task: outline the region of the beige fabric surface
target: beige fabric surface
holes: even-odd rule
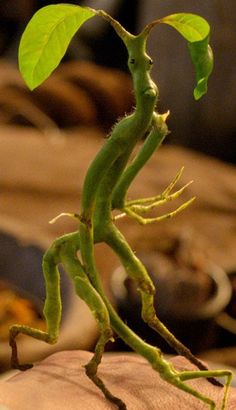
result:
[[[0,404],[10,410],[29,410],[33,409],[46,410],[56,409],[61,410],[88,410],[92,408],[96,410],[117,410],[116,406],[108,402],[99,391],[86,376],[82,366],[88,362],[92,356],[89,352],[73,351],[75,352],[60,352],[48,358],[26,372],[17,375],[5,381],[0,381]],[[132,354],[114,354],[105,355],[99,368],[99,373],[109,389],[126,403],[128,410],[203,410],[207,408],[206,404],[163,381],[159,376],[142,357]],[[187,383],[204,394],[215,400],[219,409],[222,399],[223,389],[213,386],[204,379],[198,379]],[[177,370],[191,370],[195,368],[181,357],[171,359]],[[227,409],[231,410],[235,409],[236,397],[235,389],[232,388]]]

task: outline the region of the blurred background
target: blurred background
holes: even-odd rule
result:
[[[179,337],[197,353],[205,357],[235,366],[236,324],[236,182],[236,126],[235,117],[236,95],[236,47],[236,1],[210,0],[167,0],[163,1],[149,0],[86,0],[67,2],[106,10],[131,32],[136,33],[152,20],[176,12],[198,13],[207,19],[211,26],[211,42],[215,58],[215,68],[209,82],[209,92],[200,101],[195,102],[192,95],[195,82],[194,74],[185,42],[172,28],[162,25],[152,30],[147,48],[154,61],[153,76],[160,89],[159,112],[170,111],[169,127],[171,131],[159,152],[151,159],[130,190],[130,197],[152,196],[163,190],[181,167],[185,166],[182,185],[193,178],[194,182],[184,194],[182,200],[197,195],[197,201],[176,219],[153,226],[140,227],[128,219],[118,224],[149,270],[158,288],[157,309],[161,317]],[[0,2],[0,231],[0,248],[2,321],[3,325],[0,360],[2,371],[9,365],[9,350],[6,340],[6,329],[11,319],[24,321],[27,315],[31,324],[40,321],[44,294],[44,287],[41,269],[42,253],[55,237],[76,228],[70,220],[60,220],[54,225],[48,225],[48,221],[62,212],[78,212],[83,179],[88,165],[100,147],[115,121],[123,115],[132,111],[134,101],[131,82],[127,69],[125,48],[108,24],[97,18],[87,23],[73,39],[61,65],[49,79],[32,93],[28,90],[17,69],[17,53],[20,37],[29,19],[40,8],[58,1],[10,0]],[[49,347],[28,339],[21,339],[23,360],[37,360],[56,349],[75,348],[92,349],[97,337],[97,328],[86,306],[76,298],[66,275],[62,272],[64,310],[61,335],[58,345]],[[139,302],[134,285],[128,279],[113,254],[100,244],[96,249],[98,265],[107,291],[123,318],[146,339],[161,346],[167,353],[172,353],[167,346],[141,323]],[[118,340],[109,349],[128,349]]]
[[[172,133],[168,140],[169,143],[179,144],[196,149],[235,164],[236,158],[234,114],[235,110],[235,75],[236,51],[234,45],[236,30],[235,6],[233,0],[229,0],[226,5],[223,0],[205,1],[168,0],[164,1],[148,0],[144,2],[137,0],[115,0],[111,2],[104,0],[74,1],[67,2],[99,8],[103,8],[114,16],[130,31],[135,33],[151,20],[171,13],[184,11],[200,14],[208,20],[211,26],[211,43],[214,50],[215,60],[214,71],[210,79],[208,95],[196,104],[191,97],[194,84],[194,75],[186,45],[180,36],[173,29],[166,26],[159,26],[154,29],[150,36],[148,48],[154,59],[154,65],[153,75],[160,88],[160,109],[171,110],[170,126]],[[126,57],[126,50],[110,26],[103,21],[93,19],[80,30],[78,43],[78,34],[73,40],[64,60],[76,60],[81,59],[92,61],[102,66],[118,68],[127,72]],[[17,50],[20,36],[28,20],[37,9],[48,4],[60,3],[56,1],[44,1],[28,0],[0,2],[1,20],[0,55],[17,64]]]

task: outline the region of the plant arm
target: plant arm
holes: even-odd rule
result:
[[[161,115],[154,113],[152,119],[152,128],[150,132],[137,155],[130,165],[126,168],[116,185],[116,186],[113,192],[112,203],[112,209],[122,209],[125,204],[125,198],[129,187],[138,173],[143,167],[147,162],[154,152],[157,150],[168,133],[168,129],[166,124],[166,120],[169,113]]]

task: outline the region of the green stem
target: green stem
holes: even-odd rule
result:
[[[161,356],[160,350],[155,347],[151,346],[145,342],[124,323],[112,306],[106,295],[101,281],[100,276],[97,270],[93,252],[89,251],[87,246],[90,241],[91,244],[91,237],[89,241],[89,238],[91,233],[89,231],[86,227],[82,227],[83,232],[81,238],[83,237],[86,238],[85,243],[85,247],[82,246],[83,240],[81,240],[81,254],[83,254],[83,259],[86,260],[86,269],[88,269],[89,275],[91,279],[93,285],[102,298],[107,308],[110,317],[111,325],[114,330],[125,342],[132,349],[144,357],[153,365],[156,363],[156,359]]]

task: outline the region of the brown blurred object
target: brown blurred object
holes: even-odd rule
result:
[[[0,65],[0,125],[23,125],[32,126],[44,131],[77,126],[82,125],[96,126],[108,132],[118,117],[131,110],[134,102],[131,85],[131,81],[129,75],[118,70],[101,67],[89,62],[70,62],[62,64],[52,76],[40,86],[31,92],[24,83],[17,69],[9,63],[3,60]]]
[[[20,295],[18,291],[11,286],[6,282],[0,279],[0,340],[3,341],[3,340],[7,341],[9,336],[9,327],[16,323],[22,324],[38,328],[45,331],[45,324],[40,313],[42,313],[42,308],[40,312],[38,307],[35,306],[31,300],[24,295]]]
[[[95,104],[97,108],[97,118],[105,129],[113,126],[118,117],[130,111],[134,103],[130,79],[128,75],[118,70],[103,67],[82,61],[81,63],[72,62],[62,65],[58,74],[59,78],[74,85],[77,90],[79,88],[85,92]]]

